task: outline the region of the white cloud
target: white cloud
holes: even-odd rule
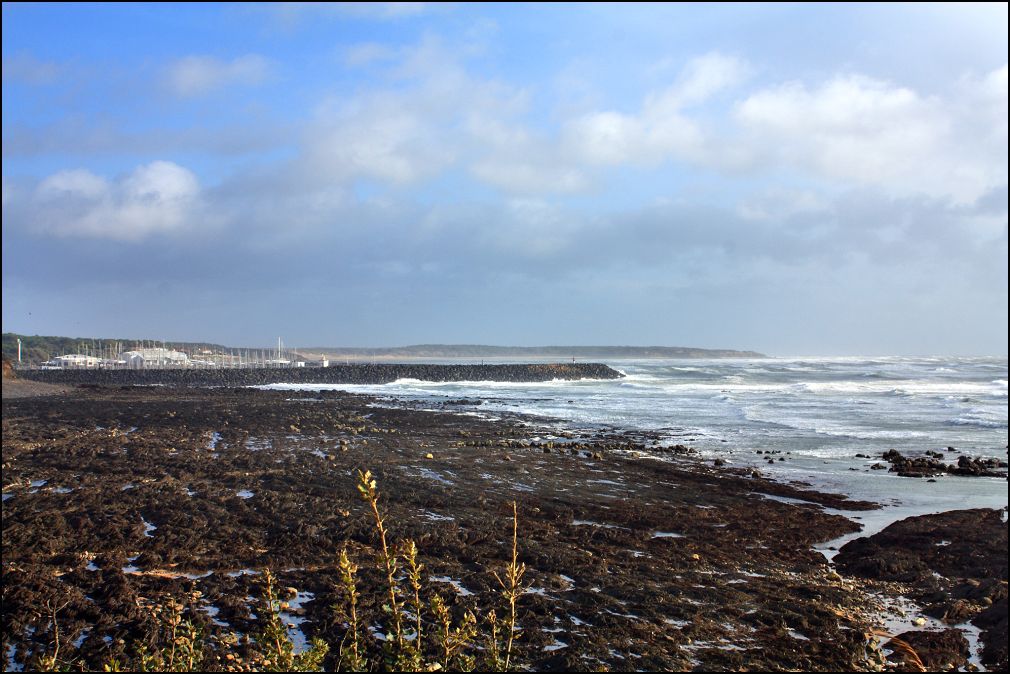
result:
[[[687,114],[686,109],[705,102],[714,96],[739,84],[750,68],[738,58],[712,53],[689,61],[673,85],[650,93],[644,99],[638,112],[631,115],[611,110],[590,112],[568,120],[562,131],[562,141],[571,155],[589,163],[603,166],[629,164],[649,166],[668,160],[682,160],[707,166],[729,164],[736,150],[715,145],[701,125]]]
[[[999,117],[1005,135],[1006,111],[1004,93],[1002,114],[935,97],[925,97],[905,87],[859,75],[838,76],[814,88],[793,82],[757,91],[738,104],[735,114],[749,144],[772,164],[811,170],[820,176],[850,184],[871,186],[899,194],[923,194],[948,197],[965,204],[1007,180],[1006,142],[991,148],[989,140],[993,131],[999,132]],[[995,89],[998,95],[1000,80],[998,72],[970,88],[973,95],[989,94]]]
[[[166,161],[157,161],[136,168],[131,174],[115,182],[81,169],[62,171],[45,178],[35,190],[32,204],[37,214],[36,221],[41,229],[60,235],[128,241],[139,241],[154,234],[180,231],[193,224],[200,197],[200,187],[194,174],[179,165]]]
[[[497,250],[501,250],[511,255],[520,255],[527,258],[553,258],[571,249],[571,241],[580,228],[579,222],[572,220],[565,211],[550,203],[540,199],[524,199],[512,199],[506,203],[502,221],[497,227],[487,229],[483,240],[489,243]]]
[[[1007,69],[1005,65],[981,77],[966,77],[945,95],[924,95],[911,88],[858,74],[838,75],[819,83],[785,82],[749,91],[728,104],[715,98],[741,86],[751,69],[747,62],[714,52],[687,62],[671,85],[646,94],[637,110],[591,109],[562,119],[556,134],[542,133],[535,140],[522,124],[486,120],[476,140],[481,157],[470,166],[475,177],[519,195],[574,192],[601,184],[607,167],[633,166],[649,168],[668,162],[678,162],[731,175],[793,175],[837,189],[867,186],[892,196],[921,195],[966,204],[1007,182]],[[506,134],[494,132],[495,124],[509,128]]]
[[[584,191],[590,183],[586,173],[573,166],[547,159],[538,162],[526,157],[509,160],[501,157],[496,157],[477,161],[470,166],[471,174],[484,182],[504,190],[509,193],[526,195],[541,194],[566,194]]]
[[[652,166],[670,159],[690,160],[704,165],[728,164],[738,148],[714,148],[700,126],[681,110],[700,103],[738,83],[749,68],[736,58],[713,53],[688,62],[676,83],[644,98],[637,114],[605,109],[585,112],[563,119],[558,135],[534,134],[519,122],[507,119],[510,115],[502,110],[491,109],[470,117],[467,127],[477,157],[470,164],[471,173],[482,181],[516,195],[566,194],[588,190],[599,182],[595,176],[601,167],[627,165]]]
[[[595,164],[619,164],[629,162],[637,157],[642,158],[642,152],[646,149],[647,131],[641,119],[634,116],[611,111],[587,114],[569,121],[564,132],[567,137],[567,143],[575,149],[585,159]],[[652,160],[656,155],[656,149],[651,149],[645,153]]]
[[[60,198],[66,195],[91,200],[100,199],[106,195],[110,188],[106,180],[84,169],[61,171],[48,177],[40,183],[37,193],[40,198],[47,200]]]
[[[343,53],[343,60],[345,65],[352,68],[368,66],[374,63],[388,61],[396,56],[396,51],[386,45],[370,42],[350,46],[345,49]]]
[[[738,215],[746,220],[777,222],[789,219],[797,215],[804,215],[829,212],[831,208],[830,202],[823,196],[811,190],[773,188],[762,193],[745,198],[738,206],[736,211]]]
[[[476,155],[469,165],[470,173],[481,181],[512,194],[528,195],[561,194],[579,192],[587,188],[589,183],[585,171],[549,138],[538,136],[517,123],[502,119],[491,111],[470,114],[465,128],[469,142],[474,146]]]
[[[334,96],[318,108],[315,121],[308,128],[304,143],[303,167],[314,179],[329,183],[364,177],[401,185],[413,184],[432,177],[481,153],[482,148],[500,141],[493,135],[507,126],[502,122],[526,107],[524,90],[471,76],[437,38],[427,36],[413,48],[401,49],[386,74],[398,86],[364,93],[352,98]]]
[[[336,18],[341,19],[350,18],[380,20],[395,20],[418,16],[428,11],[431,7],[431,3],[415,2],[286,2],[273,4],[270,10],[287,25],[293,26],[307,20],[323,18]]]
[[[225,61],[209,56],[190,56],[182,58],[169,66],[166,76],[167,87],[176,95],[182,97],[190,97],[202,95],[221,88],[234,85],[253,85],[260,84],[268,77],[270,70],[269,62],[263,57],[256,55],[246,55],[229,61]]]
[[[743,61],[735,57],[714,52],[694,59],[687,63],[676,84],[664,93],[665,100],[661,107],[669,109],[678,109],[702,103],[719,93],[734,87],[743,81],[750,71],[750,67]],[[653,103],[650,107],[660,107]]]
[[[60,75],[63,68],[55,62],[41,60],[28,53],[21,53],[2,57],[2,78],[4,82],[17,81],[32,85],[45,85],[53,83]]]
[[[339,182],[357,177],[366,177],[402,185],[411,183],[436,174],[454,161],[454,152],[450,136],[439,120],[395,95],[379,95],[358,101],[355,105],[334,114],[324,113],[308,135],[305,151],[309,171],[315,172],[318,180]]]
[[[962,83],[959,92],[964,111],[967,115],[979,117],[982,134],[989,131],[988,139],[998,147],[1006,148],[1008,137],[1008,67],[1005,63],[1001,68],[996,69],[981,78],[967,76]]]

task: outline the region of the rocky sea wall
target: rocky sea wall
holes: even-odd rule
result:
[[[404,378],[438,382],[467,381],[533,382],[554,380],[615,379],[624,376],[619,372],[601,363],[560,363],[556,364],[494,364],[482,365],[416,364],[340,364],[327,367],[211,369],[109,369],[18,370],[17,376],[24,379],[55,384],[210,386],[249,386],[282,383],[313,384],[385,384]]]

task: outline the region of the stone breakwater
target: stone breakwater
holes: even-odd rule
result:
[[[439,382],[472,381],[537,382],[554,380],[603,379],[617,379],[624,375],[601,363],[501,364],[477,365],[415,364],[356,364],[334,365],[329,367],[212,369],[77,370],[24,370],[17,372],[20,378],[53,384],[82,385],[250,386],[283,383],[308,384],[383,384],[405,379]]]

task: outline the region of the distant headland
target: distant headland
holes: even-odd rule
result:
[[[324,353],[332,358],[349,357],[406,358],[555,358],[566,359],[574,357],[584,359],[647,358],[765,358],[764,354],[753,351],[670,346],[543,346],[521,347],[515,346],[427,344],[388,348],[333,348],[323,347],[305,348],[305,352]]]
[[[188,358],[219,364],[232,359],[317,360],[378,360],[451,358],[458,359],[552,359],[568,361],[573,358],[602,360],[615,359],[763,358],[768,357],[756,351],[673,346],[507,346],[460,344],[427,344],[380,348],[316,346],[312,347],[283,347],[281,343],[260,348],[237,347],[205,342],[189,342],[107,338],[45,336],[2,333],[3,356],[14,364],[40,363],[69,354],[83,354],[97,359],[116,360],[124,351],[156,347],[186,354]]]

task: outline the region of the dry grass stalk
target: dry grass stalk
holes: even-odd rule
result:
[[[510,565],[506,568],[504,580],[497,572],[493,572],[495,577],[502,589],[502,594],[509,605],[508,628],[508,637],[505,655],[504,670],[508,672],[511,662],[511,654],[514,640],[517,635],[516,625],[516,606],[519,598],[526,590],[522,583],[522,578],[526,571],[525,563],[518,563],[517,546],[518,516],[517,511],[517,504],[514,500],[512,504],[513,514],[513,524],[512,553]]]
[[[58,613],[69,604],[69,600],[57,606],[51,599],[46,601],[47,616],[49,619],[53,632],[53,653],[41,656],[38,661],[38,667],[40,671],[60,671],[61,665],[59,656],[61,647],[60,629],[58,619]]]
[[[899,655],[909,665],[916,668],[916,671],[924,672],[929,671],[925,666],[915,649],[907,642],[883,630],[873,630],[871,635],[879,637],[887,638],[888,642],[884,645],[891,648],[893,652]]]

